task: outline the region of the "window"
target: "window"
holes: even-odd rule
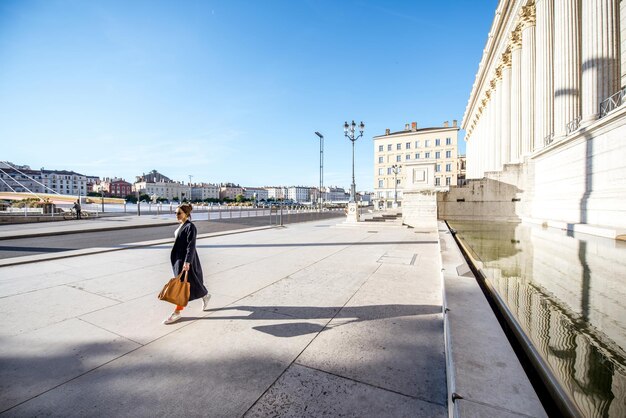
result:
[[[397,150],[401,150],[401,143],[397,143],[399,144],[396,144],[396,148]]]
[[[446,151],[446,158],[451,158],[451,151]]]
[[[435,179],[435,185],[438,186],[440,185],[440,179],[441,178],[437,177]]]
[[[446,165],[446,172],[450,172],[451,170],[451,164],[449,163],[447,164]]]
[[[396,160],[396,162],[401,162],[401,155],[397,155]]]
[[[446,185],[449,185],[447,186],[451,185],[451,177],[446,177]]]
[[[425,154],[425,158],[428,159],[429,159],[431,154],[430,152],[426,152]]]
[[[383,145],[379,145],[378,150],[379,152],[383,152],[384,150],[384,149]]]
[[[410,149],[411,148],[411,144],[410,142],[406,142],[406,149]]]
[[[405,159],[406,160],[410,160],[410,154],[406,154]]]
[[[392,146],[393,145],[389,144],[387,146],[387,151],[391,151],[392,150]]]
[[[435,157],[436,159],[440,159],[440,157],[441,153],[438,151],[435,152]]]
[[[384,161],[383,162],[383,158],[384,157],[380,156],[378,161],[379,163],[383,163]]]
[[[401,179],[396,179],[396,185],[400,185],[401,181]]]
[[[384,170],[383,168],[379,168],[378,173],[378,175],[383,175],[384,171]]]
[[[382,180],[379,180],[378,185],[379,188],[383,188],[384,180],[380,179]]]
[[[451,145],[451,138],[446,138],[446,145]]]
[[[415,147],[418,148],[420,147],[420,142],[421,141],[417,140],[415,142]]]
[[[440,139],[435,139],[435,146],[440,146]]]
[[[390,167],[388,168],[387,169],[387,174],[390,175],[392,174],[392,168]]]
[[[430,147],[430,140],[425,140],[425,147]]]
[[[436,170],[434,171],[439,172],[441,171],[441,166],[440,164],[436,164]]]
[[[420,153],[416,153],[415,155],[415,159],[419,159],[420,157]]]

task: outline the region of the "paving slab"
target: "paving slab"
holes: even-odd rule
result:
[[[0,338],[0,404],[4,409],[18,404],[68,381],[78,376],[137,348],[139,345],[129,340],[75,318],[10,338]],[[63,335],[62,340],[58,335]]]
[[[272,387],[244,416],[249,418],[280,417],[309,417],[334,416],[362,418],[397,417],[417,418],[446,417],[447,409],[443,406],[425,402],[359,382],[296,364],[289,368]]]
[[[13,321],[3,321],[0,331],[0,337],[8,337],[34,330],[43,328],[68,319],[109,306],[120,303],[108,298],[88,293],[68,286],[63,285],[31,292],[23,293],[3,298],[0,307],[0,318],[17,318]]]

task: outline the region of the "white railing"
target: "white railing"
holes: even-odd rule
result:
[[[551,133],[545,137],[544,138],[544,146],[548,146],[549,145],[553,142],[554,138],[554,133]]]
[[[600,105],[600,119],[615,109],[619,107],[624,103],[624,99],[626,95],[626,87],[621,89],[617,92],[603,101]]]
[[[581,118],[581,116],[578,116],[575,118],[566,125],[566,134],[568,135],[573,132],[577,130],[580,126]]]

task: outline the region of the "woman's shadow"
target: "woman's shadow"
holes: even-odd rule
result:
[[[244,305],[210,309],[211,313],[230,311],[237,311],[242,313],[224,316],[188,317],[183,319],[188,320],[205,319],[203,320],[277,320],[281,315],[290,320],[302,320],[277,324],[256,326],[252,329],[278,337],[286,338],[321,332],[325,330],[352,323],[384,319],[438,314],[442,312],[442,305],[407,305],[392,304],[388,305],[380,305],[337,307],[283,306],[254,306]],[[306,320],[322,320],[323,323],[315,322],[306,322]],[[333,324],[329,325],[332,319]]]

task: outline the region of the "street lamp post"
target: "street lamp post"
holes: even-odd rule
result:
[[[359,135],[355,137],[355,131],[357,126],[353,119],[351,124],[349,125],[347,121],[344,124],[344,134],[352,143],[352,181],[350,193],[350,198],[349,202],[352,203],[356,202],[356,190],[354,170],[354,144],[356,140],[363,136],[365,126],[363,122],[358,125],[359,131]]]
[[[394,207],[397,207],[397,176],[403,166],[395,164],[393,165],[392,166],[392,170],[394,174]]]
[[[101,196],[102,212],[103,214],[104,212],[104,187],[105,186],[101,185],[100,192]]]
[[[318,199],[320,213],[322,211],[323,207],[322,191],[323,185],[323,150],[324,136],[318,132],[316,130],[315,134],[319,137],[320,141],[320,171],[319,190]]]

